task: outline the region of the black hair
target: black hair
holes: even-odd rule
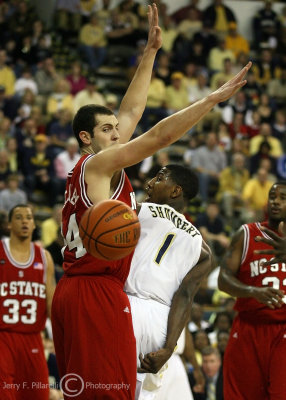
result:
[[[276,181],[275,184],[274,182],[271,188],[270,187],[270,192],[271,190],[274,186],[279,185],[286,186],[286,180],[278,180],[280,181]]]
[[[232,317],[229,312],[225,311],[219,311],[221,312],[217,312],[216,316],[213,323],[214,327],[216,325],[220,317],[225,316],[229,321],[230,326],[231,326],[233,321]]]
[[[72,125],[74,134],[81,148],[83,145],[79,135],[80,131],[87,131],[93,138],[93,129],[97,124],[96,115],[115,115],[110,109],[103,106],[91,104],[90,105],[86,105],[80,108],[75,115],[73,121]]]
[[[9,211],[8,216],[8,221],[11,222],[13,215],[15,209],[18,208],[30,208],[32,212],[32,209],[30,205],[26,204],[19,204],[15,206]]]
[[[171,179],[177,184],[182,187],[183,192],[183,196],[185,200],[190,200],[194,198],[198,194],[199,186],[199,181],[197,176],[194,171],[187,167],[176,164],[169,164],[165,166],[170,172]]]

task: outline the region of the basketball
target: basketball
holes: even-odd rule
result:
[[[81,219],[79,229],[79,233],[85,248],[90,254],[97,258],[107,260],[116,260],[125,257],[133,251],[140,237],[140,223],[136,214],[129,206],[122,202],[117,200],[107,200],[99,203],[86,210]]]

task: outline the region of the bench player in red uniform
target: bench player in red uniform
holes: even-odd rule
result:
[[[10,237],[2,239],[0,243],[0,308],[1,312],[0,327],[0,400],[49,400],[48,370],[40,333],[45,327],[46,318],[50,313],[52,298],[55,286],[54,273],[54,266],[50,253],[31,241],[33,231],[35,227],[33,215],[31,208],[25,205],[18,205],[11,210],[9,214]]]
[[[135,197],[131,186],[122,168],[135,164],[178,139],[212,109],[214,105],[231,97],[245,82],[243,78],[250,67],[250,63],[233,79],[206,98],[160,122],[146,133],[127,143],[132,134],[144,108],[155,55],[161,44],[160,31],[156,6],[149,7],[151,24],[148,42],[140,65],[120,107],[118,118],[108,109],[93,105],[81,107],[73,120],[73,129],[81,148],[82,157],[68,177],[62,219],[62,230],[66,243],[64,254],[64,265],[65,275],[57,286],[53,302],[52,317],[55,347],[60,374],[66,378],[61,382],[66,400],[78,392],[77,400],[102,399],[133,399],[136,385],[136,347],[128,298],[122,290],[129,271],[131,256],[115,262],[106,262],[96,259],[87,253],[79,237],[78,226],[81,216],[88,207],[101,201],[110,198],[121,200],[135,208]]]
[[[269,246],[271,242],[265,231],[272,232],[278,237],[278,228],[281,221],[286,221],[286,182],[276,182],[269,191],[268,206],[268,220],[261,223],[254,223],[243,225],[233,238],[226,259],[219,276],[219,288],[237,299],[235,307],[239,314],[234,321],[227,348],[224,357],[224,397],[231,400],[256,399],[282,400],[286,399],[286,371],[282,364],[286,354],[286,307],[285,303],[286,283],[286,264],[273,259],[275,255],[273,249]]]

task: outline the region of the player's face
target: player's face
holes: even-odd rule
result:
[[[272,186],[269,193],[268,202],[268,210],[269,218],[273,220],[280,221],[284,220],[285,222],[286,220],[286,185],[281,185],[277,184]]]
[[[172,191],[174,187],[174,183],[171,178],[170,174],[171,174],[169,170],[165,167],[158,172],[156,176],[148,182],[146,187],[147,195],[145,202],[151,202],[159,204],[168,204],[170,200]]]
[[[118,122],[117,118],[113,115],[97,115],[96,117],[97,125],[94,127],[93,132],[94,136],[91,140],[92,147],[95,153],[99,152],[99,151],[118,143],[120,138],[118,126]]]
[[[31,209],[28,207],[18,207],[14,209],[14,210],[11,221],[9,224],[10,226],[11,234],[12,234],[22,239],[31,238],[33,232],[35,228],[34,218]]]

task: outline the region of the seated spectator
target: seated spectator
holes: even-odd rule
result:
[[[173,46],[176,39],[179,33],[177,28],[174,24],[170,16],[169,17],[168,15],[163,18],[161,27],[162,41],[162,50],[168,54],[172,52]]]
[[[205,330],[209,327],[209,323],[205,320],[203,318],[203,308],[200,304],[196,303],[193,303],[192,307],[191,316],[190,320],[188,324],[188,329],[192,334],[199,330]]]
[[[272,51],[269,49],[263,49],[259,55],[260,57],[253,63],[252,70],[256,78],[257,82],[263,86],[264,87],[273,79],[275,79],[279,77],[279,73],[280,73],[279,69],[273,57]]]
[[[10,119],[6,117],[2,117],[4,118],[0,118],[0,149],[4,149],[6,148],[7,140],[13,136],[13,131],[12,124]]]
[[[281,73],[279,78],[273,79],[268,82],[267,89],[267,93],[270,97],[271,98],[275,98],[276,105],[279,107],[283,107],[285,105],[286,99],[286,66],[285,66],[281,68]]]
[[[195,384],[194,372],[192,371],[188,373],[190,385],[193,393],[194,400],[223,400],[223,378],[222,363],[220,354],[218,350],[211,346],[209,346],[202,350],[202,369],[205,376],[205,386],[201,387]]]
[[[219,38],[218,43],[218,45],[210,50],[208,62],[208,66],[212,73],[218,72],[222,72],[224,68],[224,61],[225,59],[229,59],[233,62],[235,62],[235,57],[232,51],[226,48],[226,43],[225,38]]]
[[[248,138],[249,134],[248,128],[246,124],[245,123],[244,113],[242,112],[235,112],[232,117],[233,122],[228,125],[229,132],[232,139],[241,138],[245,137]],[[230,107],[230,111],[229,115],[233,111],[232,107]],[[224,117],[227,116],[225,112]]]
[[[260,129],[259,134],[252,138],[251,137],[250,144],[250,155],[252,155],[256,154],[259,150],[260,144],[265,141],[270,145],[270,150],[269,155],[276,158],[280,157],[283,153],[281,143],[278,139],[273,136],[272,135],[272,129],[269,123],[262,123],[260,127]]]
[[[219,351],[221,356],[222,364],[224,355],[228,342],[230,334],[230,331],[220,330],[217,332],[217,348]]]
[[[262,89],[260,83],[257,81],[256,76],[252,70],[248,73],[247,77],[247,81],[246,85],[242,88],[242,90],[245,94],[248,102],[248,107],[256,107],[258,106],[260,101],[260,97],[262,93]]]
[[[87,79],[87,83],[86,88],[78,92],[74,98],[74,112],[75,112],[81,107],[85,105],[92,104],[102,105],[105,106],[106,102],[103,95],[97,91],[96,82],[96,78],[93,76],[89,76]]]
[[[209,346],[210,346],[210,341],[208,335],[206,331],[202,329],[200,329],[193,333],[194,346],[195,354],[197,361],[199,365],[202,365],[202,355],[203,349]]]
[[[15,135],[17,142],[18,150],[20,153],[24,151],[33,147],[34,145],[34,138],[37,133],[37,129],[36,122],[33,118],[29,117],[23,122],[22,126],[17,129]],[[21,167],[24,160],[23,158],[22,158],[21,163]]]
[[[237,26],[236,22],[230,22],[228,26],[228,34],[226,37],[226,48],[231,50],[234,54],[236,58],[237,58],[240,53],[242,52],[246,54],[247,56],[249,53],[249,44],[247,40],[237,32]]]
[[[236,22],[235,16],[233,12],[230,8],[225,5],[223,0],[213,0],[213,4],[208,7],[204,10],[203,17],[206,20],[210,21],[212,27],[217,33],[222,34],[226,34],[228,29],[229,23],[232,22]]]
[[[211,79],[211,85],[210,83],[211,88],[213,91],[215,90],[223,84],[232,79],[235,75],[232,70],[233,66],[232,62],[229,58],[225,58],[223,62],[223,71],[214,74]]]
[[[9,175],[11,175],[12,172],[11,172],[9,164],[9,155],[6,149],[2,148],[4,149],[0,149],[0,191],[6,188],[6,183],[8,179]]]
[[[42,101],[42,104],[45,100],[45,97],[50,96],[54,89],[55,82],[60,79],[60,76],[55,67],[54,61],[53,58],[49,57],[49,58],[44,59],[40,67],[35,74],[35,80],[37,84],[40,96],[44,96],[43,97],[38,99]]]
[[[278,110],[275,114],[275,118],[272,127],[273,136],[277,138],[277,139],[281,141],[283,148],[285,154],[286,152],[286,112],[282,110]]]
[[[221,171],[225,168],[226,164],[226,156],[224,152],[219,149],[218,145],[218,141],[216,133],[212,132],[208,132],[206,138],[205,145],[199,147],[194,151],[191,163],[191,167],[195,169],[198,173],[200,184],[200,194],[203,202],[208,202],[209,195],[214,196],[218,188],[218,182]]]
[[[82,53],[89,66],[94,70],[98,69],[103,63],[105,59],[106,55],[106,46],[107,42],[104,30],[98,21],[96,13],[95,13],[90,16],[89,22],[81,27],[79,35],[79,49]]]
[[[189,102],[188,95],[187,91],[182,81],[184,76],[181,72],[177,71],[172,73],[171,78],[171,85],[168,85],[166,89],[166,106],[168,110],[169,114],[176,112],[186,107],[190,104]]]
[[[266,169],[260,168],[257,172],[257,177],[249,180],[244,187],[242,194],[242,197],[245,202],[246,209],[245,218],[246,222],[258,221],[262,221],[265,215],[267,202],[269,191],[273,184],[274,183],[267,179],[268,173]]]
[[[21,189],[19,187],[19,176],[14,174],[10,174],[7,179],[6,188],[0,191],[0,209],[4,209],[8,214],[10,210],[18,204],[26,204],[27,202],[27,196],[25,192]]]
[[[278,44],[278,41],[280,29],[280,23],[279,18],[276,12],[272,8],[272,0],[264,0],[264,7],[257,12],[252,21],[254,40],[254,45],[256,49],[262,48],[266,46],[270,48],[276,48]]]
[[[242,114],[242,118],[244,121],[244,118],[248,109],[247,101],[245,93],[242,91],[238,91],[234,96],[228,104],[223,109],[222,114],[222,118],[224,122],[230,125],[233,121],[235,115],[238,113]]]
[[[50,95],[47,100],[47,114],[52,118],[59,118],[60,111],[65,110],[69,110],[72,114],[74,110],[73,96],[70,93],[70,86],[68,81],[64,79],[61,79],[57,81],[56,80],[53,91]]]
[[[193,9],[197,12],[198,18],[198,19],[202,19],[202,13],[198,7],[197,6],[198,2],[199,4],[199,0],[189,0],[189,4],[175,11],[171,16],[177,25],[178,24],[184,19],[186,15],[189,10]]]
[[[15,137],[9,137],[6,142],[6,148],[8,152],[9,164],[9,168],[13,174],[19,174],[20,172],[20,163],[19,161],[20,155],[18,151],[18,149],[17,142]]]
[[[15,125],[21,125],[23,121],[27,119],[30,116],[32,108],[36,105],[36,98],[35,94],[30,90],[32,89],[27,88],[24,92],[19,104],[19,107],[17,111],[17,115],[15,119],[14,120]]]
[[[77,140],[72,137],[67,140],[66,145],[66,150],[60,152],[56,157],[54,161],[55,173],[59,181],[59,192],[63,195],[65,191],[65,186],[68,173],[72,170],[80,158],[79,150],[79,146]]]
[[[198,216],[196,223],[196,225],[201,233],[203,238],[206,242],[211,248],[215,257],[219,263],[220,259],[224,254],[227,247],[229,246],[230,240],[226,232],[226,227],[223,220],[220,215],[220,210],[218,205],[214,200],[208,203],[205,213]]]
[[[4,87],[5,89],[5,97],[10,97],[14,95],[15,91],[15,84],[16,78],[14,72],[11,67],[8,66],[6,62],[7,62],[7,55],[6,50],[0,49],[0,85]]]
[[[20,78],[17,79],[15,83],[15,94],[21,97],[23,96],[26,89],[29,89],[34,93],[32,94],[37,95],[38,91],[37,85],[33,77],[30,67],[24,67],[21,74]]]
[[[223,211],[226,218],[231,222],[235,214],[238,215],[240,214],[243,207],[244,203],[241,196],[242,195],[242,191],[246,183],[249,179],[249,173],[245,166],[245,158],[243,154],[239,153],[234,153],[232,156],[232,161],[231,165],[222,170],[219,179],[219,189],[217,195],[217,199],[221,204],[221,208]]]
[[[23,155],[23,167],[24,183],[27,190],[29,199],[33,200],[34,191],[37,190],[43,192],[46,197],[46,204],[51,207],[56,203],[58,191],[57,181],[55,178],[53,159],[48,150],[48,138],[43,134],[39,134],[35,136],[34,141],[35,145],[31,148],[26,150],[26,151]]]
[[[211,327],[209,327],[207,331],[209,332],[208,335],[212,346],[217,347],[217,336],[219,331],[223,331],[230,332],[233,320],[231,315],[227,312],[225,311],[221,311],[216,313],[216,316],[213,323]]]
[[[10,97],[6,96],[5,91],[6,90],[4,85],[0,84],[0,115],[2,112],[4,116],[7,117],[12,120],[16,117],[18,108],[19,108],[19,99],[18,99],[14,96],[15,97]]]
[[[76,61],[72,63],[72,64],[70,73],[66,76],[66,80],[70,83],[70,89],[71,87],[70,93],[74,96],[80,91],[86,88],[86,79],[84,75],[83,77],[81,63],[77,61]]]
[[[206,60],[207,59],[208,59],[211,49],[215,47],[217,44],[217,38],[212,28],[211,23],[210,21],[206,20],[203,17],[203,24],[202,28],[200,32],[195,33],[193,40],[195,42],[199,42],[202,44],[203,50],[203,54]]]
[[[192,40],[195,33],[200,31],[202,27],[202,22],[199,17],[199,13],[198,13],[196,8],[195,7],[193,8],[189,8],[184,17],[181,21],[177,27],[178,33],[184,37],[184,38],[188,40]]]
[[[271,146],[268,141],[262,141],[260,144],[258,152],[254,154],[250,157],[250,175],[252,175],[256,173],[261,166],[261,161],[266,159],[269,160],[270,166],[270,170],[267,172],[275,175],[276,173],[276,169],[277,159],[270,155],[271,150]]]
[[[170,79],[171,75],[171,68],[170,55],[169,55],[164,52],[160,52],[158,55],[158,59],[155,67],[156,73],[156,77],[162,80],[166,84],[164,85],[169,85],[171,81]]]
[[[257,110],[260,115],[261,121],[261,123],[271,123],[273,119],[273,107],[270,100],[269,96],[265,93],[261,93],[260,97],[260,101],[258,105]]]
[[[73,113],[68,109],[63,109],[58,112],[58,119],[51,122],[48,128],[48,135],[50,138],[50,149],[53,153],[54,156],[56,156],[62,151],[66,149],[67,143],[68,140],[73,137],[72,123]]]
[[[147,98],[146,106],[141,119],[140,122],[143,132],[146,132],[152,126],[168,115],[165,105],[166,95],[166,87],[164,83],[161,79],[157,78],[155,70],[153,70],[151,79],[148,91]]]
[[[247,124],[247,129],[249,138],[251,138],[259,134],[260,130],[261,121],[261,117],[258,111],[257,110],[249,111],[249,109],[246,115],[245,120],[245,121]]]
[[[62,204],[55,204],[52,210],[52,216],[49,218],[43,221],[41,225],[41,240],[43,244],[44,247],[47,247],[57,239],[58,235],[58,231],[60,228],[61,224],[61,220]]]

